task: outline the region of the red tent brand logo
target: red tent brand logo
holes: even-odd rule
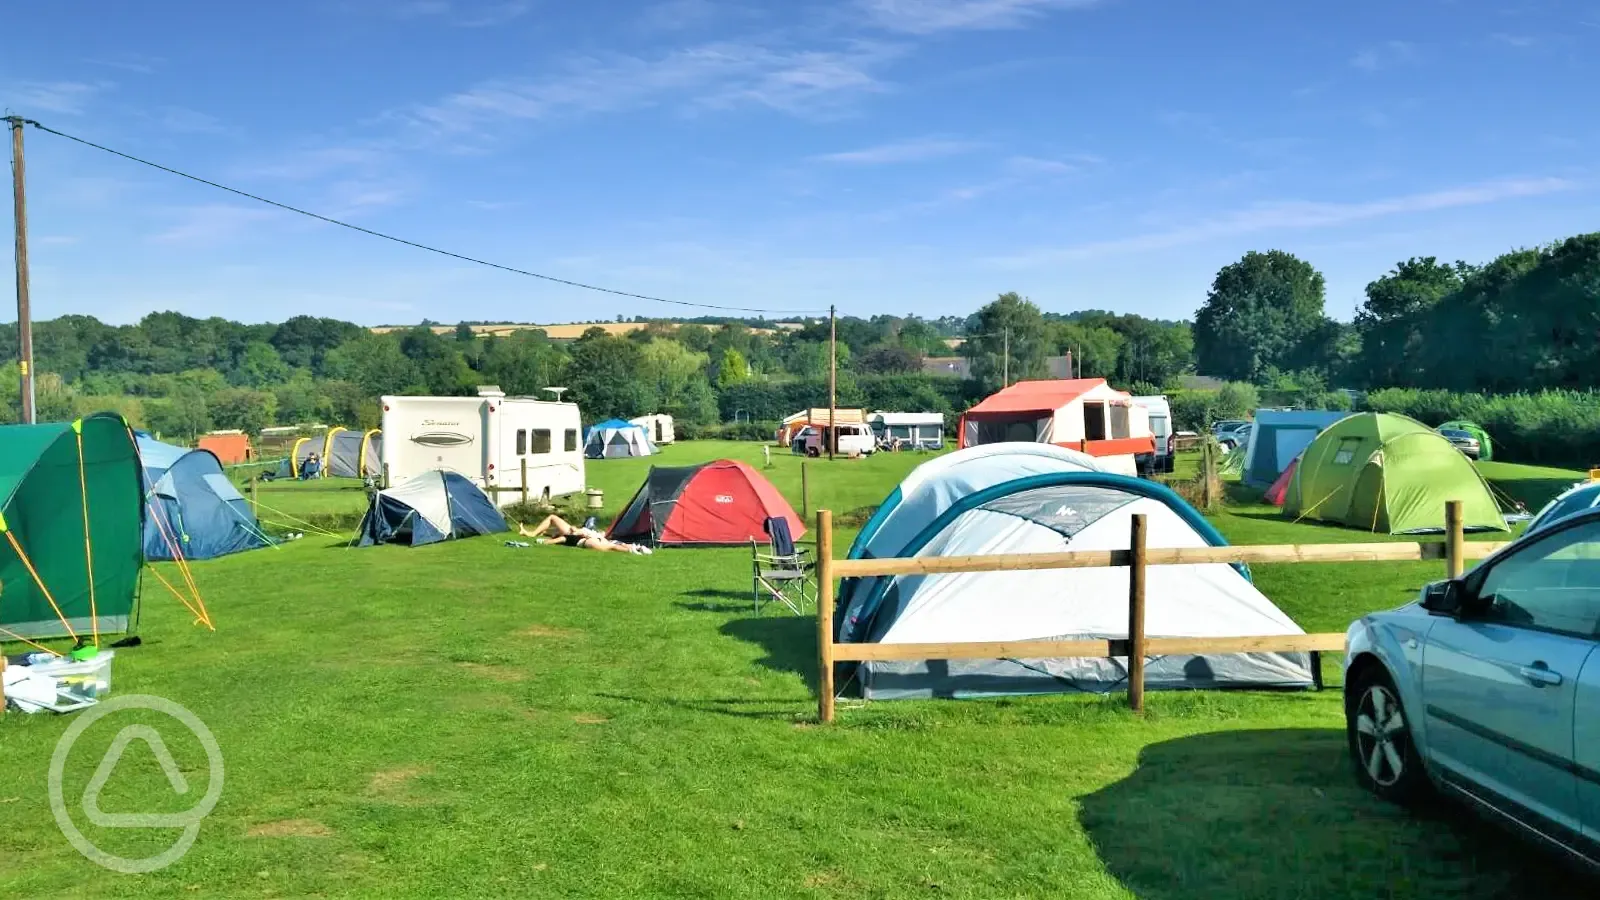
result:
[[[164,698],[144,695],[128,695],[108,700],[79,715],[57,743],[48,772],[48,789],[52,813],[65,838],[86,858],[108,869],[128,875],[157,871],[181,859],[195,843],[201,823],[219,801],[225,777],[221,749],[205,724],[185,707]],[[78,829],[65,800],[63,784],[66,764],[77,739],[98,720],[125,710],[146,710],[161,713],[188,729],[198,740],[206,755],[209,776],[204,794],[193,808],[179,813],[109,813],[101,809],[100,796],[122,757],[134,742],[142,742],[158,764],[175,794],[182,797],[191,794],[191,784],[157,728],[148,724],[127,724],[119,731],[97,765],[79,803],[87,821],[101,828],[182,829],[175,843],[152,857],[133,859],[117,856],[99,849]],[[172,722],[160,725],[172,735]],[[200,768],[191,762],[188,768],[191,773]]]
[[[459,432],[437,431],[431,431],[418,434],[412,437],[413,442],[427,446],[442,447],[451,447],[469,444],[473,441],[473,437]]]
[[[719,494],[715,496],[715,502],[719,504],[730,504],[734,503],[734,498],[732,495],[724,494]]]

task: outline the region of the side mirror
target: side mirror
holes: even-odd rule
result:
[[[1424,588],[1421,604],[1423,608],[1434,614],[1455,616],[1461,612],[1463,606],[1464,590],[1461,580],[1448,580],[1431,584]]]

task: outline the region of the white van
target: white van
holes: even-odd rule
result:
[[[1154,454],[1137,454],[1135,459],[1140,474],[1169,473],[1174,471],[1175,458],[1174,447],[1174,432],[1168,399],[1163,395],[1133,397],[1132,401],[1146,409],[1148,414],[1150,430],[1154,438]]]
[[[876,450],[877,442],[872,427],[863,423],[842,423],[836,426],[838,432],[836,454],[848,456],[869,456]],[[807,426],[796,436],[792,449],[807,456],[816,457],[827,455],[829,426]]]
[[[494,386],[481,387],[477,397],[437,397],[385,396],[381,397],[384,440],[381,461],[389,484],[397,484],[428,470],[443,469],[466,475],[482,487],[506,489],[492,492],[501,507],[521,499],[523,461],[526,465],[529,499],[548,499],[583,491],[585,482],[580,410],[576,404],[507,397]]]

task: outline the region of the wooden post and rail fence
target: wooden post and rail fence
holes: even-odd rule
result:
[[[832,518],[830,510],[818,510],[817,527],[819,721],[834,721],[835,662],[978,659],[1128,658],[1128,703],[1136,713],[1144,710],[1144,662],[1149,655],[1345,651],[1345,633],[1218,637],[1148,637],[1145,627],[1145,590],[1147,566],[1224,563],[1263,564],[1445,560],[1447,577],[1461,577],[1467,560],[1485,558],[1509,542],[1465,542],[1461,502],[1452,500],[1446,507],[1446,534],[1444,542],[1393,542],[1235,546],[1192,548],[1148,548],[1145,515],[1133,515],[1129,549],[942,557],[858,559],[834,559]],[[833,630],[836,579],[849,578],[1082,568],[1125,567],[1129,569],[1129,626],[1127,639],[1056,640],[932,643],[837,643]]]

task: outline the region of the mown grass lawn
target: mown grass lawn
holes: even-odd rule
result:
[[[318,536],[194,567],[219,631],[194,628],[178,602],[147,589],[140,646],[116,659],[116,692],[162,695],[189,707],[213,730],[226,758],[226,790],[190,853],[174,866],[142,877],[114,874],[84,861],[56,831],[45,789],[50,753],[72,718],[8,715],[0,723],[0,897],[1035,897],[1230,900],[1234,898],[1539,898],[1593,894],[1542,856],[1448,808],[1408,813],[1357,791],[1348,773],[1338,693],[1154,693],[1143,720],[1124,711],[1121,697],[843,704],[836,726],[813,726],[814,624],[808,619],[751,613],[746,550],[664,550],[649,559],[544,546],[514,550],[489,537],[420,548],[346,549],[341,542]],[[1261,588],[1309,630],[1341,630],[1360,613],[1405,602],[1439,564],[1256,566]],[[191,776],[190,795],[177,798],[148,753],[131,748],[100,799],[106,812],[183,811],[206,786],[195,743],[168,726],[161,733]],[[883,455],[866,461],[809,462],[813,506],[843,511],[873,504],[924,457]],[[80,828],[103,849],[132,857],[168,847],[177,832],[93,828],[75,804],[128,714],[89,729],[70,758],[64,788]],[[1369,535],[1276,520],[1264,509],[1236,506],[1217,518],[1235,542],[1371,540]],[[628,499],[649,461],[591,463],[589,477],[613,511]],[[656,460],[668,464],[735,454],[760,465],[759,445],[683,443]],[[799,506],[799,459],[774,453],[773,481]]]

